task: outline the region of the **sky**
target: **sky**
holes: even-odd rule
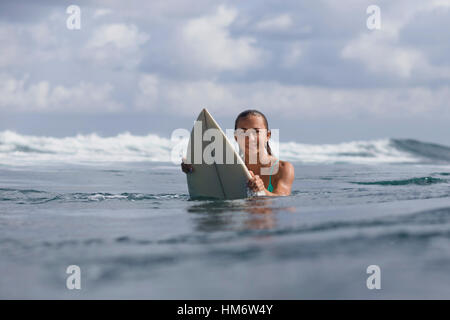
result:
[[[410,138],[450,145],[450,0],[370,0],[255,1],[105,0],[78,1],[44,0],[39,1],[1,0],[0,5],[0,131],[11,130],[24,134],[62,136],[95,132],[107,136],[127,131],[138,135],[155,133],[168,137],[175,128],[190,129],[200,110],[205,106],[224,128],[232,128],[237,114],[245,109],[254,108],[266,113],[270,127],[280,129],[280,140],[307,143],[327,143],[384,138]],[[375,3],[380,9],[380,29],[369,29],[367,23],[373,13],[366,10]],[[69,29],[67,24],[74,21],[66,8],[76,4],[80,10],[80,29]]]

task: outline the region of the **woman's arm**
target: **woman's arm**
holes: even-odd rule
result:
[[[272,193],[265,188],[264,183],[260,177],[256,175],[251,171],[250,172],[253,178],[249,180],[248,184],[251,189],[256,192],[260,191],[264,191],[266,196],[286,196],[291,194],[291,189],[295,174],[293,165],[288,162],[284,162],[284,165],[279,167],[279,178],[276,186]]]
[[[280,175],[277,184],[272,193],[267,190],[267,193],[271,193],[273,195],[282,196],[286,196],[291,194],[292,185],[295,177],[294,166],[290,163],[286,161],[285,161],[283,166],[281,167],[280,165]]]

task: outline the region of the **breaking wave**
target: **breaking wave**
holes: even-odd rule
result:
[[[173,159],[180,159],[183,152],[176,152],[178,146],[178,150],[186,150],[187,140],[173,140],[153,134],[142,136],[133,135],[127,132],[110,137],[102,137],[94,133],[85,135],[80,134],[70,137],[59,138],[53,137],[24,135],[9,131],[2,131],[0,135],[0,164],[7,165],[33,164],[37,162],[58,162],[81,163],[104,162],[169,162]],[[296,162],[309,163],[359,163],[363,164],[378,163],[450,163],[450,147],[408,139],[383,139],[367,141],[355,141],[336,144],[306,144],[295,142],[282,142],[278,144],[272,142],[272,150],[283,159]]]

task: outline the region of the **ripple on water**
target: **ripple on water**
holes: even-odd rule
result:
[[[166,193],[156,194],[134,193],[120,193],[116,194],[112,193],[97,192],[91,193],[58,193],[29,189],[0,188],[0,201],[11,201],[20,204],[41,204],[53,201],[60,202],[90,202],[109,201],[113,200],[118,201],[131,201],[154,200],[168,200],[175,199],[188,200],[189,196],[186,194]]]
[[[357,182],[350,182],[352,183],[362,185],[372,185],[393,186],[416,185],[430,185],[440,183],[444,183],[448,182],[448,180],[439,178],[427,177],[417,177],[415,178],[406,179],[398,180],[383,180],[379,181]]]

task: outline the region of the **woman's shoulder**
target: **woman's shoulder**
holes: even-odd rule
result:
[[[279,165],[278,174],[281,176],[287,176],[287,177],[295,175],[294,174],[294,167],[291,163],[287,161],[280,160],[278,161]]]
[[[284,176],[294,174],[294,166],[289,161],[285,161],[280,159],[278,159],[278,170],[277,175],[280,176]]]

